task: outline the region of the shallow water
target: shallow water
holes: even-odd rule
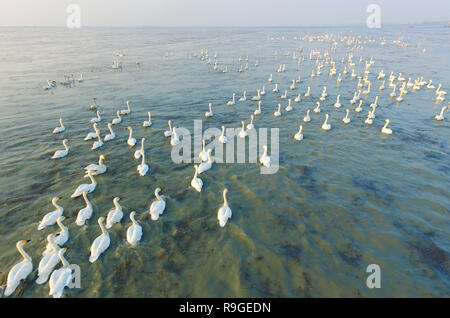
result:
[[[3,53],[0,57],[0,178],[0,281],[20,258],[14,243],[22,239],[33,240],[25,248],[33,259],[34,271],[16,294],[25,297],[48,297],[48,286],[34,283],[47,234],[57,231],[56,225],[37,232],[37,224],[46,213],[52,211],[51,198],[59,194],[70,231],[67,259],[81,267],[81,289],[65,289],[66,297],[361,297],[448,296],[450,288],[449,235],[449,119],[437,123],[433,118],[444,104],[435,104],[432,90],[409,91],[400,105],[390,101],[388,88],[380,94],[375,76],[383,68],[386,74],[402,72],[406,78],[421,76],[449,92],[450,29],[441,27],[385,27],[380,30],[361,28],[215,28],[204,29],[104,28],[73,30],[50,28],[0,28],[0,41]],[[194,170],[189,163],[176,164],[171,161],[169,140],[163,136],[168,120],[192,130],[195,119],[203,119],[203,128],[240,127],[241,120],[248,121],[257,103],[249,101],[230,107],[224,105],[235,91],[239,98],[245,88],[249,98],[263,85],[267,85],[261,115],[254,118],[255,127],[280,128],[280,168],[276,174],[262,176],[258,164],[214,164],[212,170],[200,175],[205,185],[200,194],[189,187]],[[294,36],[326,34],[369,37],[377,40],[353,52],[356,71],[365,71],[358,57],[375,59],[369,79],[374,83],[360,113],[350,112],[351,124],[345,125],[341,122],[358,81],[345,75],[341,84],[336,85],[336,76],[329,80],[327,66],[320,77],[309,79],[315,61],[308,60],[310,49],[329,50],[329,43],[294,40]],[[99,153],[107,157],[108,173],[97,177],[98,187],[89,197],[94,206],[94,214],[87,226],[80,228],[74,224],[78,210],[84,206],[84,200],[69,198],[76,187],[87,180],[83,178],[83,167],[98,160]],[[95,114],[87,109],[93,97],[97,98],[104,120],[99,124],[103,137],[107,130],[106,125],[129,98],[133,112],[115,127],[117,137],[96,151],[89,150],[93,142],[82,141],[91,128],[89,121]],[[110,230],[111,245],[95,264],[88,263],[91,242],[101,233],[96,220],[111,210],[113,196],[120,196],[125,215],[121,223]],[[271,72],[282,93],[299,74],[303,78],[295,91],[287,93],[293,98],[311,85],[311,97],[295,105],[293,113],[284,112],[286,101],[282,101],[282,117],[272,116],[281,100],[270,91],[274,86],[266,81]],[[146,155],[150,170],[146,177],[139,177],[136,168],[139,163],[127,145],[127,125],[133,126],[135,138],[146,137]],[[132,209],[144,230],[143,241],[131,249],[126,242],[126,231]],[[158,221],[150,221],[148,210],[157,186],[161,187],[168,206]],[[63,74],[83,72],[84,83],[42,91],[47,79],[62,80]],[[216,215],[222,203],[222,189],[229,188],[228,199],[234,215],[224,229],[218,226]],[[192,56],[203,48],[218,53],[219,69],[228,64],[229,73],[213,72],[212,66]],[[382,288],[373,290],[366,287],[366,266],[374,263],[381,266]],[[328,86],[328,96],[318,115],[311,112],[312,121],[306,124],[301,121],[307,109],[312,109],[324,85]],[[363,124],[369,105],[377,94],[380,98],[373,126]],[[60,160],[49,160],[55,150],[61,149],[62,138],[69,138],[70,155]],[[343,69],[340,59],[350,51],[341,42],[332,54],[339,74]],[[122,71],[112,71],[107,68],[121,49],[125,52]],[[291,54],[298,48],[303,48],[304,61],[299,69]],[[237,73],[239,56],[249,58],[249,71]],[[63,134],[51,135],[61,115],[67,128]],[[391,120],[392,136],[379,133],[386,117]],[[319,128],[328,112],[332,128],[328,133]],[[400,37],[413,46],[400,49],[391,43]],[[292,138],[302,122],[304,141],[298,142]],[[213,101],[214,118],[205,121],[203,115]],[[141,126],[151,110],[153,125],[150,129]],[[341,94],[341,109],[333,108],[337,94]],[[286,64],[286,72],[279,75],[276,70],[280,64]],[[390,41],[384,48],[379,45],[381,35]],[[285,41],[270,41],[271,36],[286,36]]]

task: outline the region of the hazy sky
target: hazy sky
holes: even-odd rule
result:
[[[372,3],[379,4],[381,8],[381,24],[413,23],[425,21],[450,21],[450,0],[291,0],[0,0],[0,26],[65,26],[67,17],[66,9],[68,4],[75,3],[81,6],[81,26],[139,26],[143,25],[156,26],[307,26],[349,24],[364,24],[368,15],[366,11],[367,6]]]

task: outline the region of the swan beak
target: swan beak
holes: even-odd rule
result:
[[[58,199],[58,200],[62,198],[58,196],[58,197],[55,198]]]
[[[66,251],[69,249],[67,247],[63,249]]]
[[[23,240],[24,244],[28,243],[32,240],[24,240],[24,242]]]
[[[53,236],[56,237],[60,235],[59,233],[54,233]]]
[[[64,216],[64,220],[71,218],[69,217],[68,217]]]

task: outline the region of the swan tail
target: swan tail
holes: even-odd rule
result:
[[[39,276],[36,280],[36,283],[39,284],[43,284],[48,280],[49,276],[50,273],[41,273],[43,274],[39,274]]]

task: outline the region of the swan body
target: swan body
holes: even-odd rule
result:
[[[4,292],[4,296],[7,297],[11,295],[16,289],[19,285],[22,280],[25,280],[32,271],[33,267],[31,258],[23,249],[23,245],[31,241],[29,240],[22,240],[16,243],[16,247],[21,255],[23,256],[23,260],[12,267],[8,274],[6,288]]]
[[[38,230],[41,230],[48,226],[54,225],[56,222],[59,216],[63,215],[64,208],[58,205],[57,202],[60,198],[61,197],[55,197],[51,200],[52,205],[57,209],[53,211],[46,214],[41,221],[38,226]]]
[[[287,107],[284,109],[288,112],[289,112],[293,110],[293,108],[291,104],[292,104],[292,100],[291,99],[287,100],[289,101],[289,103]]]
[[[51,158],[52,159],[59,159],[67,156],[69,152],[69,147],[67,145],[68,139],[64,139],[63,142],[63,146],[66,148],[63,150],[57,150],[53,155]]]
[[[208,118],[213,116],[212,107],[212,103],[209,103],[209,111],[207,112],[205,112],[205,117]]]
[[[143,127],[150,127],[152,125],[151,118],[151,112],[148,112],[148,120],[143,122]]]
[[[218,210],[217,217],[219,222],[219,226],[222,227],[224,227],[229,219],[232,217],[232,211],[228,205],[227,198],[226,200],[226,195],[228,191],[229,190],[225,188],[223,192],[223,196],[224,202],[223,206]]]
[[[207,153],[208,157],[208,160],[205,162],[203,162],[199,165],[198,170],[198,174],[200,174],[207,170],[211,169],[213,161],[212,157],[211,156],[212,149],[208,149]]]
[[[235,100],[236,95],[234,92],[233,95],[232,100],[227,102],[226,105],[226,106],[230,106],[235,105],[236,101]]]
[[[130,219],[132,223],[127,230],[127,240],[130,245],[134,246],[141,240],[143,231],[142,232],[142,228],[139,224],[135,219],[135,214],[137,213],[133,210],[130,214]]]
[[[67,251],[67,247],[59,250],[58,255],[59,259],[60,259],[63,266],[53,272],[49,280],[49,284],[50,290],[49,295],[59,299],[62,295],[65,287],[69,285],[72,280],[72,269],[68,267],[70,265],[64,257],[63,255]]]
[[[384,134],[388,134],[388,135],[392,134],[392,130],[388,128],[387,127],[390,121],[391,120],[387,119],[384,121],[386,122],[382,129],[381,130],[382,133]]]
[[[202,151],[198,154],[199,158],[203,161],[207,161],[208,160],[208,156],[207,152],[205,148],[205,141],[206,140],[202,139]]]
[[[350,119],[348,116],[349,116],[349,109],[346,109],[346,116],[341,120],[346,124],[350,123],[351,120]]]
[[[113,130],[112,129],[112,125],[113,124],[109,123],[107,125],[110,132],[109,134],[105,135],[104,140],[105,142],[108,141],[115,139],[116,136]]]
[[[89,177],[91,180],[91,184],[82,184],[79,186],[77,188],[71,196],[71,198],[74,198],[80,196],[84,191],[88,191],[88,193],[90,193],[94,191],[96,187],[97,183],[92,174],[92,171],[88,169],[87,173]]]
[[[274,112],[274,116],[277,117],[281,116],[281,104],[278,104],[278,110]]]
[[[88,191],[84,191],[83,194],[82,194],[86,204],[86,207],[82,209],[80,209],[77,215],[76,223],[78,226],[82,226],[85,225],[86,220],[87,220],[91,218],[93,212],[93,208],[91,202],[88,200],[87,195]]]
[[[263,146],[264,151],[260,158],[259,157],[259,162],[266,167],[270,167],[271,165],[271,161],[270,156],[267,155],[267,149],[268,149],[266,145]]]
[[[159,192],[162,190],[158,187],[159,188],[155,189],[155,198],[156,196],[157,200],[153,201],[150,207],[150,211],[149,212],[153,221],[158,220],[159,216],[162,215],[165,209],[166,203],[159,195]]]
[[[448,109],[448,106],[443,106],[439,115],[436,115],[434,118],[439,121],[440,121],[444,119],[444,111]]]
[[[62,118],[59,119],[60,125],[61,126],[54,128],[53,133],[53,134],[57,134],[65,131],[65,129],[66,129],[64,125],[63,126]]]
[[[219,142],[223,143],[221,144],[226,144],[227,142],[227,137],[225,135],[225,126],[221,126],[222,130],[222,133],[220,137],[219,138]]]
[[[51,244],[52,251],[42,257],[38,267],[38,277],[36,280],[36,284],[44,284],[48,279],[50,275],[55,267],[60,261],[58,254],[60,247],[52,240],[59,234],[49,234],[47,237],[48,244]]]
[[[172,127],[174,128],[172,129],[173,133],[171,139],[171,146],[177,146],[180,142],[179,138],[176,132],[176,127]]]
[[[321,128],[325,130],[329,130],[331,129],[331,125],[327,123],[329,116],[330,115],[326,114],[326,118]]]
[[[123,216],[123,213],[122,208],[119,203],[120,198],[116,196],[113,200],[113,201],[115,208],[112,209],[108,212],[106,220],[106,229],[110,229],[113,225],[120,222]]]
[[[130,105],[129,105],[131,101],[128,100],[126,101],[127,109],[120,110],[120,114],[123,115],[127,115],[131,113]]]
[[[90,250],[90,254],[89,261],[93,264],[108,247],[109,247],[110,243],[110,239],[109,234],[104,227],[103,223],[104,221],[104,217],[100,217],[98,220],[98,223],[101,229],[102,233],[102,234],[95,239],[91,246]]]
[[[116,125],[116,124],[120,124],[122,122],[122,118],[119,111],[116,112],[117,117],[112,120],[111,124]]]
[[[309,113],[310,115],[310,109],[308,109],[307,112],[306,116],[303,118],[303,121],[306,122],[310,122],[311,120]]]
[[[260,115],[261,113],[261,103],[263,102],[259,101],[258,104],[258,106],[256,110],[255,108],[254,115],[257,116],[255,115]]]
[[[198,166],[194,164],[195,172],[193,179],[191,181],[191,185],[196,191],[201,192],[203,185],[203,181],[197,176],[198,174]]]
[[[246,130],[245,129],[245,123],[244,121],[240,122],[242,123],[242,128],[238,134],[238,135],[240,138],[244,138],[247,137],[248,134]]]
[[[335,104],[334,103],[334,107],[339,108],[341,107],[340,99],[340,95],[338,95],[337,98],[337,100]]]
[[[299,131],[294,135],[294,139],[295,139],[299,141],[303,140],[303,136],[302,132],[303,128],[301,124],[299,127]]]
[[[90,121],[90,123],[97,123],[101,121],[101,118],[100,113],[97,109],[96,115],[97,113],[97,117],[92,118]]]

